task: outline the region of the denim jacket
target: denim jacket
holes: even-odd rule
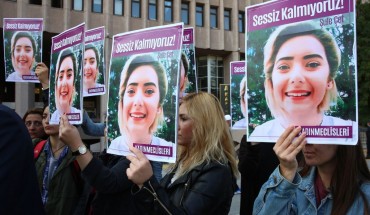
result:
[[[287,181],[280,173],[278,166],[271,175],[266,183],[262,187],[258,196],[255,201],[254,205],[253,214],[288,214],[311,215],[316,214],[325,215],[329,215],[331,214],[333,198],[330,192],[323,200],[317,208],[316,201],[314,183],[316,168],[312,167],[308,175],[302,178],[297,172],[292,182]],[[347,214],[364,214],[364,204],[363,199],[359,194],[356,198],[351,208],[347,212]],[[366,182],[361,185],[361,189],[367,198],[368,205],[370,205],[370,182]]]

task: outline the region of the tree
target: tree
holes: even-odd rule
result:
[[[356,23],[357,21],[357,63],[358,95],[359,122],[359,125],[365,125],[370,119],[370,35],[370,29],[368,26],[370,19],[370,3],[361,3],[361,1],[357,0],[356,8],[357,12]]]

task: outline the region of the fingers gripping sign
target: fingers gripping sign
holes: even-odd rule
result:
[[[60,140],[61,140],[73,150],[76,150],[81,144],[81,140],[80,135],[77,128],[69,123],[68,119],[66,114],[63,114],[60,119],[59,130],[59,136]]]
[[[296,172],[298,167],[298,163],[296,157],[298,153],[302,150],[306,143],[306,133],[304,132],[297,137],[297,136],[301,130],[301,127],[294,128],[294,126],[289,126],[279,138],[275,145],[273,149],[275,152],[280,162],[280,171],[283,177],[290,181],[293,181]]]
[[[131,161],[130,166],[126,171],[128,178],[141,188],[144,183],[153,175],[153,171],[151,165],[149,161],[143,153],[138,149],[132,146],[130,146],[130,151],[136,156],[128,155],[127,154],[126,158]]]

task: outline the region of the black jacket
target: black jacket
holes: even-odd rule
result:
[[[41,195],[37,183],[37,179],[35,167],[33,159],[33,148],[31,138],[23,121],[14,111],[7,107],[0,104],[0,188],[0,214],[18,214],[41,215],[45,214],[41,199]]]
[[[242,215],[247,215],[252,214],[254,201],[259,193],[261,187],[267,180],[275,168],[279,165],[279,161],[274,151],[273,152],[274,143],[260,143],[256,145],[251,145],[251,143],[246,141],[246,135],[244,135],[240,143],[238,168],[241,175],[241,190],[240,213]]]
[[[161,180],[161,185],[153,176],[139,191],[137,186],[134,186],[132,191],[135,199],[135,203],[141,214],[202,214],[225,215],[229,212],[233,195],[235,190],[236,182],[229,165],[223,165],[217,162],[212,162],[208,164],[205,163],[196,167],[187,174],[177,179],[171,185],[170,183],[176,169],[172,172],[168,174]]]
[[[115,156],[114,160],[108,167],[104,166],[102,162],[97,158],[93,158],[92,160],[82,172],[83,176],[90,185],[95,188],[97,192],[94,200],[92,204],[93,213],[94,215],[107,214],[120,214],[124,215],[129,214],[136,214],[133,206],[131,192],[131,188],[133,184],[127,177],[126,170],[131,162],[124,157],[120,156]]]

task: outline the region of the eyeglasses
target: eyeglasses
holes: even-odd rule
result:
[[[42,126],[42,122],[38,121],[26,121],[25,123],[26,127],[31,127],[32,125],[32,123],[35,127],[39,127]]]

